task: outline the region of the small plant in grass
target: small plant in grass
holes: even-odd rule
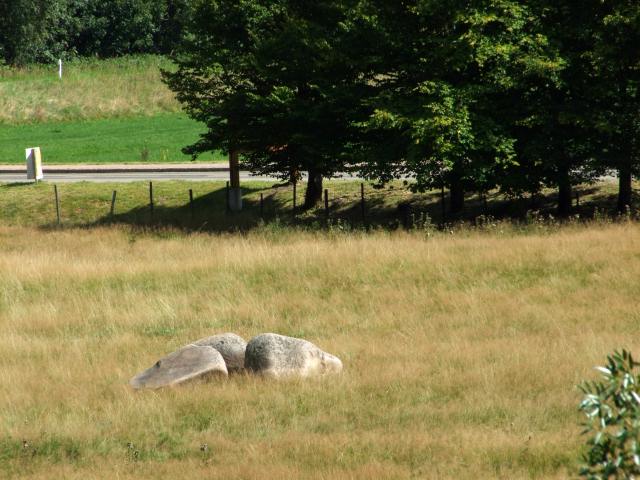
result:
[[[211,453],[209,447],[207,443],[204,443],[200,445],[201,458],[203,463],[209,463],[211,459]]]
[[[584,434],[590,435],[587,442],[588,450],[583,457],[585,464],[580,471],[580,475],[591,480],[610,479],[631,479],[640,478],[640,376],[636,370],[640,363],[635,361],[630,352],[623,350],[607,357],[607,364],[596,368],[603,375],[600,381],[585,382],[578,387],[586,395],[578,407],[587,417]]]
[[[150,154],[148,146],[146,142],[145,142],[143,147],[141,151],[140,157],[141,161],[145,162],[149,160],[149,154]]]
[[[137,450],[135,446],[132,442],[128,442],[127,445],[127,457],[130,462],[137,462],[139,459],[139,450]]]

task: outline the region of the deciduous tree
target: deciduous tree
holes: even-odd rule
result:
[[[288,179],[292,172],[305,171],[309,174],[304,207],[312,207],[322,196],[322,180],[343,170],[345,165],[345,152],[354,130],[353,124],[360,114],[359,98],[366,85],[348,54],[360,39],[355,37],[360,30],[353,28],[354,1],[330,1],[302,2],[289,0],[267,1],[245,1],[205,0],[196,3],[193,19],[188,28],[189,38],[174,57],[179,69],[173,73],[165,73],[166,82],[177,94],[191,116],[207,125],[207,130],[196,144],[185,149],[192,154],[217,149],[242,151],[245,162],[253,171],[277,175]]]
[[[640,49],[640,5],[637,1],[623,0],[609,0],[602,3],[602,10],[597,27],[594,32],[594,48],[590,58],[593,63],[594,73],[590,91],[592,96],[594,107],[591,113],[594,120],[602,149],[602,157],[605,166],[615,169],[619,177],[618,210],[622,211],[632,204],[632,176],[640,174]]]
[[[450,189],[450,206],[454,214],[463,210],[465,190],[489,190],[505,179],[504,173],[517,163],[513,128],[522,113],[513,102],[522,97],[522,88],[532,77],[550,80],[558,66],[556,59],[550,56],[546,39],[540,32],[538,21],[520,1],[494,1],[422,0],[393,3],[371,0],[368,4],[372,15],[376,15],[384,43],[376,83],[379,92],[372,101],[376,111],[365,124],[364,155],[376,159],[365,164],[365,173],[383,180],[402,175],[414,177],[418,190],[446,186]]]

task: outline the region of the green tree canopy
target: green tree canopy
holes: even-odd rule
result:
[[[196,3],[192,21],[189,25],[189,38],[174,58],[179,68],[175,73],[165,73],[165,78],[192,117],[205,123],[208,129],[198,143],[185,150],[193,154],[213,149],[236,150],[243,152],[245,161],[253,171],[289,178],[300,170],[308,172],[309,179],[305,201],[307,207],[314,205],[322,195],[322,179],[345,169],[345,153],[355,131],[353,124],[359,116],[364,118],[359,100],[367,86],[350,54],[364,42],[354,24],[357,20],[355,2],[341,1],[298,2],[289,0],[237,2],[205,0]]]
[[[1,0],[0,5],[0,57],[7,64],[25,64],[31,62],[49,62],[58,57],[67,47],[65,31],[69,23],[67,0]]]
[[[15,65],[52,62],[58,58],[81,56],[109,57],[138,53],[169,53],[181,39],[183,25],[188,17],[191,4],[189,0],[3,0],[0,4],[0,57],[6,64]]]
[[[378,66],[377,95],[371,100],[376,111],[364,125],[363,156],[374,160],[366,163],[365,171],[369,176],[386,179],[401,175],[415,177],[418,190],[448,185],[451,191],[451,209],[455,212],[462,210],[465,190],[485,191],[498,185],[512,188],[516,186],[508,173],[517,165],[514,128],[526,113],[516,107],[530,84],[538,82],[554,82],[560,63],[551,50],[537,20],[520,1],[441,1],[427,0],[389,4],[378,0],[367,1],[370,12],[375,12],[382,37],[386,39]]]

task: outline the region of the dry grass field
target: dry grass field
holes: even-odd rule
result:
[[[544,233],[475,232],[432,235],[400,232],[367,234],[260,232],[243,235],[184,234],[176,232],[136,233],[124,227],[58,230],[0,226],[0,478],[149,478],[452,478],[566,478],[575,475],[581,449],[578,382],[597,376],[591,368],[617,347],[639,352],[640,226],[631,222],[614,225],[570,226]],[[197,384],[161,391],[132,391],[127,384],[130,377],[172,350],[202,336],[230,330],[247,338],[268,331],[307,338],[344,359],[345,372],[337,378],[276,383],[238,375],[222,383]]]
[[[86,120],[90,119],[139,116],[148,116],[170,112],[180,112],[180,106],[172,92],[160,80],[160,68],[171,69],[171,63],[162,57],[152,56],[133,56],[107,60],[88,60],[71,62],[64,64],[62,81],[58,78],[57,65],[34,65],[22,69],[0,68],[0,124],[10,125],[28,123]]]

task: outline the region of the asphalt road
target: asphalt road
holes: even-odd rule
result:
[[[113,172],[69,172],[61,173],[44,173],[44,181],[55,183],[82,182],[93,182],[112,183],[146,181],[167,181],[172,180],[195,181],[229,181],[229,171],[188,171],[166,172],[149,171]],[[26,179],[26,172],[5,172],[0,174],[0,183],[24,183],[32,181]],[[267,176],[255,176],[245,171],[240,171],[240,181],[252,181],[280,182],[279,178]],[[346,174],[334,180],[357,180],[359,177]]]

